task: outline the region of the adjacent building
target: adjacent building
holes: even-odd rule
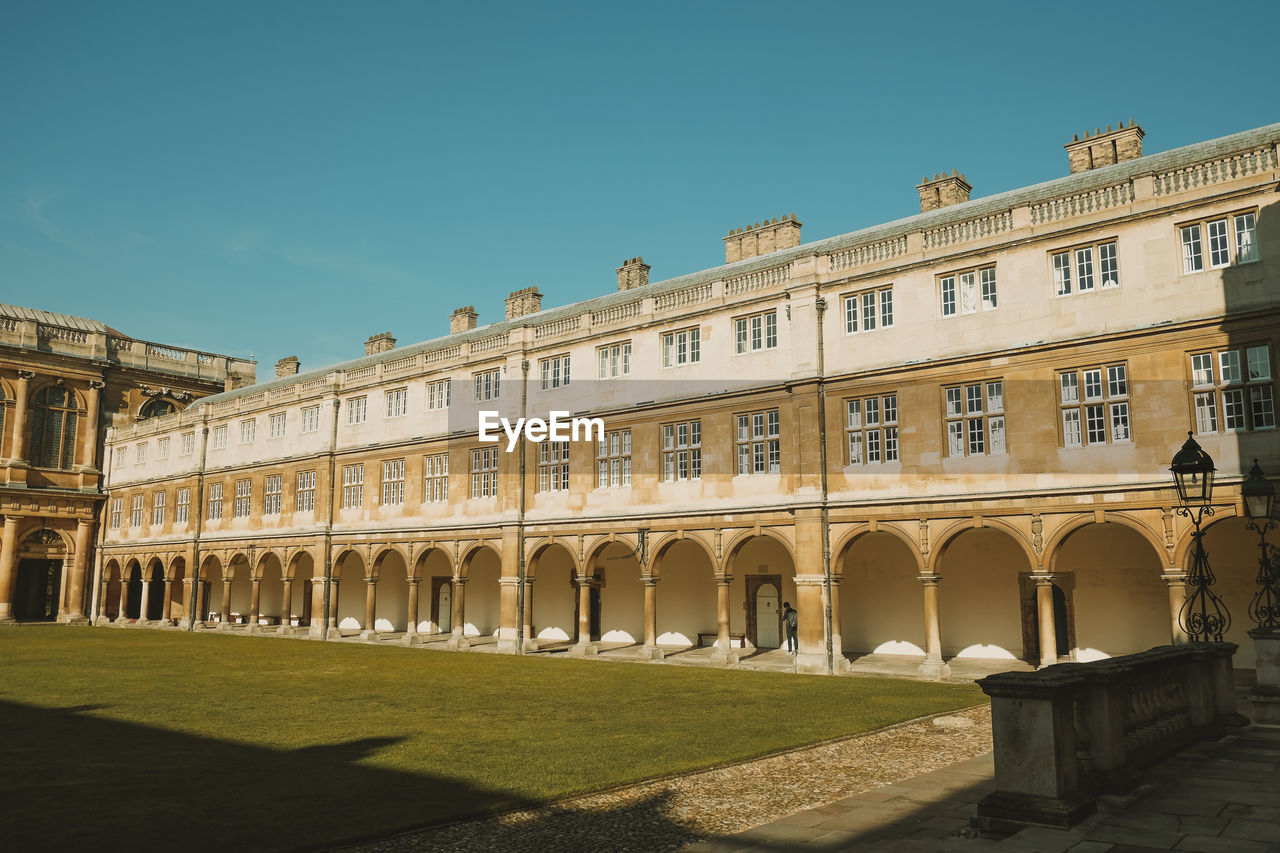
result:
[[[1190,431],[1217,462],[1216,516],[1205,538],[1238,641],[1244,637],[1258,554],[1240,519],[1239,482],[1255,456],[1276,471],[1275,384],[1280,308],[1279,124],[1144,157],[1142,129],[1133,123],[1078,136],[1066,145],[1067,176],[975,200],[964,174],[937,173],[918,184],[919,215],[807,244],[794,213],[734,229],[724,238],[725,265],[658,282],[638,256],[618,267],[616,292],[545,311],[534,286],[512,292],[504,319],[481,327],[470,306],[452,312],[447,336],[400,347],[388,332],[368,339],[364,358],[302,373],[295,359],[279,363],[275,380],[214,395],[173,413],[111,428],[105,534],[95,586],[98,619],[374,637],[527,650],[569,644],[577,655],[621,647],[651,660],[708,644],[719,662],[780,644],[783,601],[800,610],[799,668],[821,671],[858,657],[916,662],[923,676],[942,676],[955,658],[1041,663],[1122,654],[1179,639],[1190,525],[1177,511],[1168,464]],[[598,417],[604,435],[488,443],[478,433],[482,411],[508,418]],[[1247,641],[1236,665],[1252,665]]]

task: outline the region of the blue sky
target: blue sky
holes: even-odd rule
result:
[[[1274,82],[1280,3],[1118,3],[1077,9],[1059,4],[664,3],[190,2],[4,2],[0,3],[0,300],[95,317],[139,338],[258,358],[260,379],[270,377],[275,359],[297,353],[306,370],[361,355],[364,338],[388,329],[404,344],[444,334],[452,308],[474,302],[484,324],[501,318],[507,292],[537,284],[548,308],[614,290],[621,261],[641,254],[658,280],[719,265],[727,229],[795,211],[807,242],[915,213],[920,176],[958,167],[982,196],[1064,175],[1070,134],[1134,117],[1145,128],[1148,153],[1280,121]]]

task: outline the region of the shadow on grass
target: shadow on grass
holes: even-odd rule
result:
[[[144,848],[281,850],[314,849],[480,814],[540,805],[502,791],[499,780],[488,790],[451,779],[373,768],[359,762],[378,750],[395,747],[400,738],[377,737],[283,751],[205,738],[103,718],[92,713],[110,709],[96,704],[56,710],[0,701],[0,728],[6,740],[0,758],[0,836],[9,850]],[[661,811],[652,809],[645,819],[658,831]],[[537,831],[535,820],[524,831]]]

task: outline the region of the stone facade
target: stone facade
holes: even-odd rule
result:
[[[1241,642],[1256,559],[1240,518],[1239,483],[1250,459],[1280,459],[1274,408],[1280,285],[1280,209],[1276,201],[1280,124],[1170,151],[1126,160],[995,196],[958,202],[899,221],[801,246],[794,216],[725,237],[728,265],[531,314],[523,303],[507,320],[475,329],[473,310],[455,311],[448,336],[205,399],[184,411],[111,430],[110,507],[95,610],[100,619],[137,619],[136,583],[202,622],[282,623],[290,630],[449,636],[455,648],[483,640],[506,650],[566,642],[585,655],[602,643],[631,643],[652,658],[705,642],[721,660],[780,644],[782,601],[800,610],[800,669],[839,669],[846,655],[896,655],[936,678],[952,659],[1092,660],[1178,641],[1190,526],[1176,511],[1168,463],[1190,429],[1218,464],[1217,515],[1205,538]],[[599,416],[608,434],[604,442],[481,444],[477,413],[488,408],[513,419],[559,411]],[[184,450],[162,460],[149,450],[163,439]],[[170,508],[185,493],[186,514],[152,512],[157,499]],[[1236,665],[1250,667],[1252,643],[1242,642]]]
[[[0,304],[0,516],[4,517],[0,546],[0,624],[53,619],[72,623],[85,621],[90,587],[87,574],[95,544],[103,498],[104,439],[107,428],[186,408],[194,399],[254,382],[253,362],[134,340],[94,320]]]

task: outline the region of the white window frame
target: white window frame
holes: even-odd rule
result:
[[[937,276],[939,297],[940,315],[945,319],[993,310],[998,307],[998,282],[995,264],[989,263],[948,273]]]
[[[607,431],[597,443],[596,461],[597,465],[597,488],[626,488],[632,485],[632,433],[630,428]]]
[[[471,499],[478,499],[494,497],[497,493],[497,474],[499,449],[494,446],[471,450]]]
[[[191,491],[190,487],[183,487],[176,490],[175,511],[175,516],[174,520],[176,524],[184,524],[189,522]]]
[[[153,493],[151,526],[162,526],[164,523],[167,499],[167,493],[162,490]]]
[[[166,437],[157,438],[157,460],[167,460],[169,457],[170,438]]]
[[[502,368],[494,368],[473,373],[474,397],[475,402],[484,402],[500,398]]]
[[[628,340],[609,344],[596,348],[597,379],[610,379],[630,375],[632,366],[632,342]]]
[[[777,309],[768,310],[734,318],[735,330],[735,355],[743,355],[778,348],[778,330]]]
[[[1107,444],[1127,444],[1132,442],[1132,407],[1127,363],[1097,364],[1057,371],[1060,445],[1068,450]]]
[[[662,455],[662,482],[675,482],[701,479],[702,469],[701,419],[690,419],[661,425]]]
[[[297,472],[296,483],[295,502],[296,512],[314,512],[316,488],[316,472],[312,470]]]
[[[343,488],[341,504],[341,508],[345,510],[363,508],[364,464],[343,465]]]
[[[882,329],[892,328],[894,323],[893,296],[893,286],[889,285],[843,295],[845,334],[850,335]],[[868,306],[870,310],[870,320],[868,321]]]
[[[735,476],[749,476],[761,474],[781,474],[780,429],[780,409],[767,409],[735,414]]]
[[[538,442],[538,469],[537,492],[569,491],[569,473],[570,441],[546,441]]]
[[[540,385],[542,391],[550,390],[568,385],[570,381],[570,354],[561,354],[556,356],[541,359],[539,363],[540,373]]]
[[[1006,412],[1003,379],[987,378],[943,387],[944,423],[944,443],[948,459],[982,455],[1007,455]]]
[[[305,434],[319,431],[320,412],[320,406],[315,406],[309,406],[301,408],[301,416],[300,433]]]
[[[263,516],[280,515],[282,511],[283,481],[283,474],[269,474],[264,477],[263,496]]]
[[[448,452],[447,453],[429,454],[424,457],[424,480],[423,503],[448,503],[449,456]]]
[[[701,332],[700,327],[692,327],[663,333],[662,338],[663,368],[669,368],[679,367],[700,362],[701,344]]]
[[[239,425],[240,445],[253,443],[256,438],[256,418],[241,420]]]
[[[849,466],[900,462],[900,445],[898,403],[898,395],[894,392],[845,400],[846,426],[846,462]]]
[[[252,513],[252,482],[250,478],[235,480],[234,518],[249,518]]]
[[[286,437],[287,429],[287,412],[278,412],[269,414],[269,439],[277,439]]]
[[[384,460],[382,464],[382,506],[398,506],[404,504],[405,490],[405,458],[389,460]]]
[[[1260,259],[1256,230],[1257,209],[1236,211],[1205,217],[1200,220],[1177,225],[1183,274],[1197,273],[1209,269],[1222,269],[1230,266],[1256,262]]]
[[[408,391],[407,387],[401,387],[385,391],[385,417],[389,419],[406,416],[408,410],[407,403],[407,397]]]
[[[427,411],[445,410],[449,408],[451,393],[451,380],[446,378],[427,382]]]
[[[1222,349],[1204,350],[1190,354],[1194,431],[1199,434],[1236,433],[1272,430],[1276,426],[1274,374],[1269,343],[1253,343]]]
[[[367,421],[367,407],[368,399],[366,395],[351,397],[346,399],[347,425],[352,426],[362,424]]]
[[[221,520],[223,516],[224,484],[220,483],[211,483],[209,487],[207,510],[206,515],[209,520]]]

